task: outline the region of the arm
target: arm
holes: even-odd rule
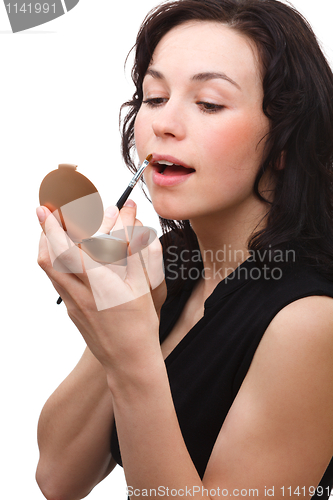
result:
[[[277,315],[267,330],[258,348],[249,371],[221,429],[202,481],[197,474],[182,438],[173,405],[166,373],[158,352],[147,348],[146,366],[150,367],[149,371],[136,362],[136,368],[126,373],[109,370],[108,381],[112,393],[118,433],[127,483],[136,494],[135,498],[145,498],[145,490],[163,488],[180,492],[174,498],[186,497],[186,487],[192,491],[196,488],[195,499],[214,498],[209,494],[213,490],[228,490],[230,496],[235,488],[240,496],[241,489],[254,490],[252,495],[262,500],[268,497],[264,489],[274,490],[274,498],[281,500],[283,486],[285,497],[309,499],[313,493],[312,487],[317,486],[333,454],[333,435],[332,431],[333,411],[333,300],[326,297],[311,297],[291,303]]]
[[[87,347],[85,352],[75,368],[50,397],[43,408],[39,421],[38,432],[38,442],[40,450],[40,456],[36,476],[37,481],[43,493],[48,500],[73,500],[80,499],[87,495],[95,485],[111,472],[115,465],[110,452],[110,440],[112,428],[113,416],[111,395],[106,380],[105,371]]]
[[[110,453],[110,440],[113,420],[112,397],[107,382],[105,369],[88,347],[78,364],[45,404],[40,418],[38,430],[38,442],[40,449],[40,458],[37,470],[36,479],[42,491],[48,500],[73,500],[80,499],[87,495],[93,487],[110,473],[115,465]],[[85,323],[80,324],[71,312],[75,310],[75,302],[66,289],[73,284],[76,292],[80,282],[74,274],[60,273],[53,269],[45,236],[41,236],[38,263],[46,271],[58,292],[64,300],[70,317],[84,336],[88,334]],[[151,293],[155,309],[154,315],[158,315],[165,298],[166,290],[163,274],[157,272],[162,264],[152,257],[146,267],[151,277],[160,274]],[[128,227],[140,224],[135,219],[135,208],[123,208],[122,219],[119,223],[120,227]],[[114,217],[105,216],[99,232],[109,233],[117,217],[117,212]],[[160,259],[159,243],[157,239],[149,250],[156,249]],[[80,298],[84,298],[86,290],[81,289]],[[84,311],[88,311],[87,303],[83,303]],[[96,317],[103,318],[103,311]],[[67,239],[64,248],[69,248]],[[97,306],[93,304],[94,314]],[[88,296],[91,297],[90,285]]]

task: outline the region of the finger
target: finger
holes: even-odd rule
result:
[[[57,241],[57,245],[52,248],[60,250],[55,254],[58,255],[67,250],[74,245],[74,244],[67,235],[62,228],[53,213],[46,207],[37,207],[36,211],[39,221],[43,231],[47,238],[51,241]]]
[[[137,220],[133,232],[133,236],[129,246],[130,254],[141,253],[142,263],[145,267],[147,271],[151,288],[154,289],[164,281],[164,268],[162,247],[157,237],[157,232],[152,228],[142,226],[141,222]]]
[[[51,261],[49,250],[50,246],[44,233],[42,233],[39,244],[38,259],[38,264],[45,272],[60,296],[61,296],[67,306],[73,302],[70,295],[69,290],[77,289],[79,286],[80,297],[82,297],[84,287],[81,280],[76,276],[72,274],[66,276],[66,273],[70,273],[68,269],[64,269],[59,272],[55,269]]]
[[[81,275],[80,279],[84,280],[85,269],[82,263],[82,257],[81,252],[60,226],[57,220],[51,212],[45,207],[39,207],[37,210],[37,214],[44,233],[50,246],[49,251],[53,251],[53,257],[55,257],[58,263],[64,266],[72,273]]]
[[[48,268],[52,268],[59,272],[64,273],[71,273],[71,271],[59,260],[57,254],[56,256],[54,252],[49,241],[43,231],[42,233],[39,244],[38,263],[43,269]],[[71,250],[66,250],[69,251]]]
[[[114,226],[116,222],[119,212],[118,208],[115,206],[111,206],[106,209],[101,227],[99,229],[98,233],[109,234]]]
[[[156,311],[159,315],[162,306],[166,299],[167,291],[165,280],[165,273],[162,248],[161,244],[157,236],[142,253],[146,268],[146,272],[149,282],[151,290],[151,295]]]
[[[129,244],[128,254],[132,255],[143,250],[155,239],[157,235],[155,231],[151,228],[143,226],[140,221],[136,221],[135,225],[132,232],[132,238]]]
[[[44,268],[52,266],[52,264],[48,246],[46,237],[44,233],[45,232],[42,232],[39,243],[38,254],[37,262],[40,267]]]
[[[144,248],[145,243],[141,243],[141,238],[137,231],[140,229],[144,229],[141,222],[136,219],[134,223],[134,228],[131,226],[127,226],[125,233],[125,228],[121,229],[113,230],[112,234],[99,236],[99,237],[110,238],[109,243],[110,252],[108,255],[106,262],[111,262],[106,265],[120,276],[124,276],[123,269],[126,265],[126,256],[124,253],[126,249],[129,255]],[[128,234],[132,234],[131,242],[128,242]],[[129,248],[133,242],[134,246],[134,251]],[[116,225],[119,229],[119,218],[117,221]],[[125,250],[124,243],[125,241],[127,245]],[[82,249],[86,251],[84,247]]]
[[[131,241],[133,228],[135,224],[136,215],[137,207],[134,201],[129,199],[126,202],[120,212],[120,216],[118,218],[114,227],[113,231],[117,232],[117,237],[121,234],[121,230],[124,230],[124,236],[127,242]]]
[[[130,287],[132,291],[134,296],[137,298],[143,295],[150,293],[151,289],[148,274],[146,268],[146,264],[143,257],[142,252],[138,252],[134,254],[127,257],[127,273],[125,281]]]
[[[65,273],[69,273],[71,272],[65,265],[61,264],[61,269],[59,261],[53,250],[49,241],[46,236],[44,232],[42,232],[40,239],[38,253],[38,257],[37,261],[40,267],[44,270],[49,274],[49,269],[55,269],[60,272]]]
[[[127,272],[126,281],[132,289],[135,296],[138,297],[150,292],[151,288],[150,281],[147,270],[148,266],[148,249],[146,248],[150,239],[155,239],[156,233],[153,229],[144,227],[140,221],[137,218],[134,223],[132,234],[132,238],[129,244],[127,263]]]

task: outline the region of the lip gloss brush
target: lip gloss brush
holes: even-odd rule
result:
[[[122,195],[121,196],[116,204],[117,208],[120,210],[130,195],[133,189],[141,177],[152,158],[152,154],[149,154],[144,161],[141,166],[132,179]]]

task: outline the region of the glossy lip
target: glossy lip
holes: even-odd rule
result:
[[[194,169],[176,158],[169,155],[162,155],[154,154],[150,164],[153,168],[152,176],[152,180],[154,184],[160,186],[169,187],[177,185],[186,181],[195,172],[189,172],[188,174],[171,176],[165,176],[158,171],[156,162],[164,160],[184,167],[185,168],[194,170]]]
[[[194,171],[193,167],[190,166],[181,161],[176,158],[172,156],[168,155],[157,154],[153,153],[153,157],[150,163],[154,167],[156,162],[164,160],[172,163],[178,165],[182,166],[189,169],[193,169]]]

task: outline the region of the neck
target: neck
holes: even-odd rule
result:
[[[209,293],[216,285],[230,274],[243,262],[249,257],[248,242],[251,236],[257,231],[263,228],[265,224],[265,216],[268,210],[267,204],[255,199],[250,202],[224,213],[209,214],[209,217],[201,217],[191,220],[191,225],[198,239],[199,246],[203,262],[204,269],[203,282],[202,286]]]

